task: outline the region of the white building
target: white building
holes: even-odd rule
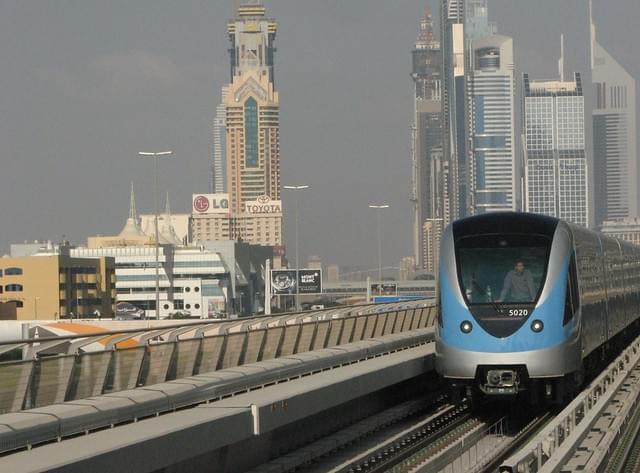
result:
[[[159,260],[160,318],[168,317],[176,313],[185,313],[195,316],[206,317],[215,313],[227,311],[229,298],[228,288],[229,272],[221,256],[217,253],[201,248],[180,248],[164,243],[160,248]],[[76,248],[71,250],[71,256],[89,258],[104,256],[114,257],[116,262],[116,285],[118,302],[128,302],[146,311],[146,317],[155,318],[157,313],[155,305],[155,246],[146,246],[91,248]]]

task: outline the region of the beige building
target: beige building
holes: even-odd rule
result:
[[[224,99],[226,139],[225,145],[226,163],[226,187],[228,192],[229,234],[227,238],[243,240],[253,244],[282,245],[282,208],[280,197],[279,97],[274,85],[274,44],[277,28],[276,22],[265,17],[266,10],[263,5],[247,4],[239,7],[237,18],[228,22],[231,58],[231,83],[224,86],[222,95]],[[226,226],[221,215],[211,215],[203,219],[194,215],[192,227],[194,240],[223,239]]]
[[[281,201],[273,201],[267,195],[259,196],[258,200],[245,202],[242,207],[243,211],[239,213],[233,213],[229,208],[229,194],[218,193],[220,194],[193,194],[192,205],[191,234],[194,242],[230,240],[242,240],[252,244],[271,246],[278,246],[282,244],[282,208]]]
[[[116,291],[115,278],[115,263],[113,258],[101,258],[95,259],[75,258],[62,254],[57,255],[14,257],[0,258],[0,302],[15,302],[18,320],[67,318],[72,315],[82,317],[94,317],[99,314],[105,317],[111,317],[115,310]]]
[[[427,219],[423,225],[423,260],[424,264],[423,269],[437,276],[439,263],[440,247],[444,224],[443,219]]]

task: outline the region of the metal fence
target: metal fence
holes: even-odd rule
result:
[[[241,331],[221,330],[225,333],[209,335],[203,330],[189,332],[192,338],[195,332],[197,338],[182,339],[178,336],[160,341],[154,336],[146,338],[143,345],[130,348],[116,348],[115,343],[110,350],[45,356],[39,351],[35,359],[0,363],[0,413],[12,412],[154,384],[217,370],[294,354],[432,326],[436,318],[436,306],[421,303],[401,309],[357,315],[350,315],[324,320],[321,316],[310,322],[299,316],[295,323],[280,322],[276,325],[264,323],[247,327]]]

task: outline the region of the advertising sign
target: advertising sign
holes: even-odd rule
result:
[[[192,210],[193,214],[204,214],[227,213],[229,212],[229,194],[225,193],[219,193],[215,194],[192,194]]]
[[[296,278],[296,270],[271,270],[271,280],[272,294],[280,295],[287,294],[296,294],[297,289]]]
[[[381,296],[393,295],[397,295],[397,283],[376,283],[371,285],[371,295],[374,296],[378,295]]]
[[[262,195],[254,201],[249,201],[245,202],[244,207],[246,213],[253,214],[278,214],[282,213],[282,205],[280,200],[272,200],[268,195]]]
[[[300,269],[298,272],[298,290],[300,294],[317,294],[322,292],[322,273],[320,269]]]

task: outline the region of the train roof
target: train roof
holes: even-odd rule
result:
[[[556,218],[538,214],[515,212],[493,212],[461,219],[453,222],[452,227],[455,238],[477,234],[516,233],[535,233],[545,235],[552,238],[560,220]]]

